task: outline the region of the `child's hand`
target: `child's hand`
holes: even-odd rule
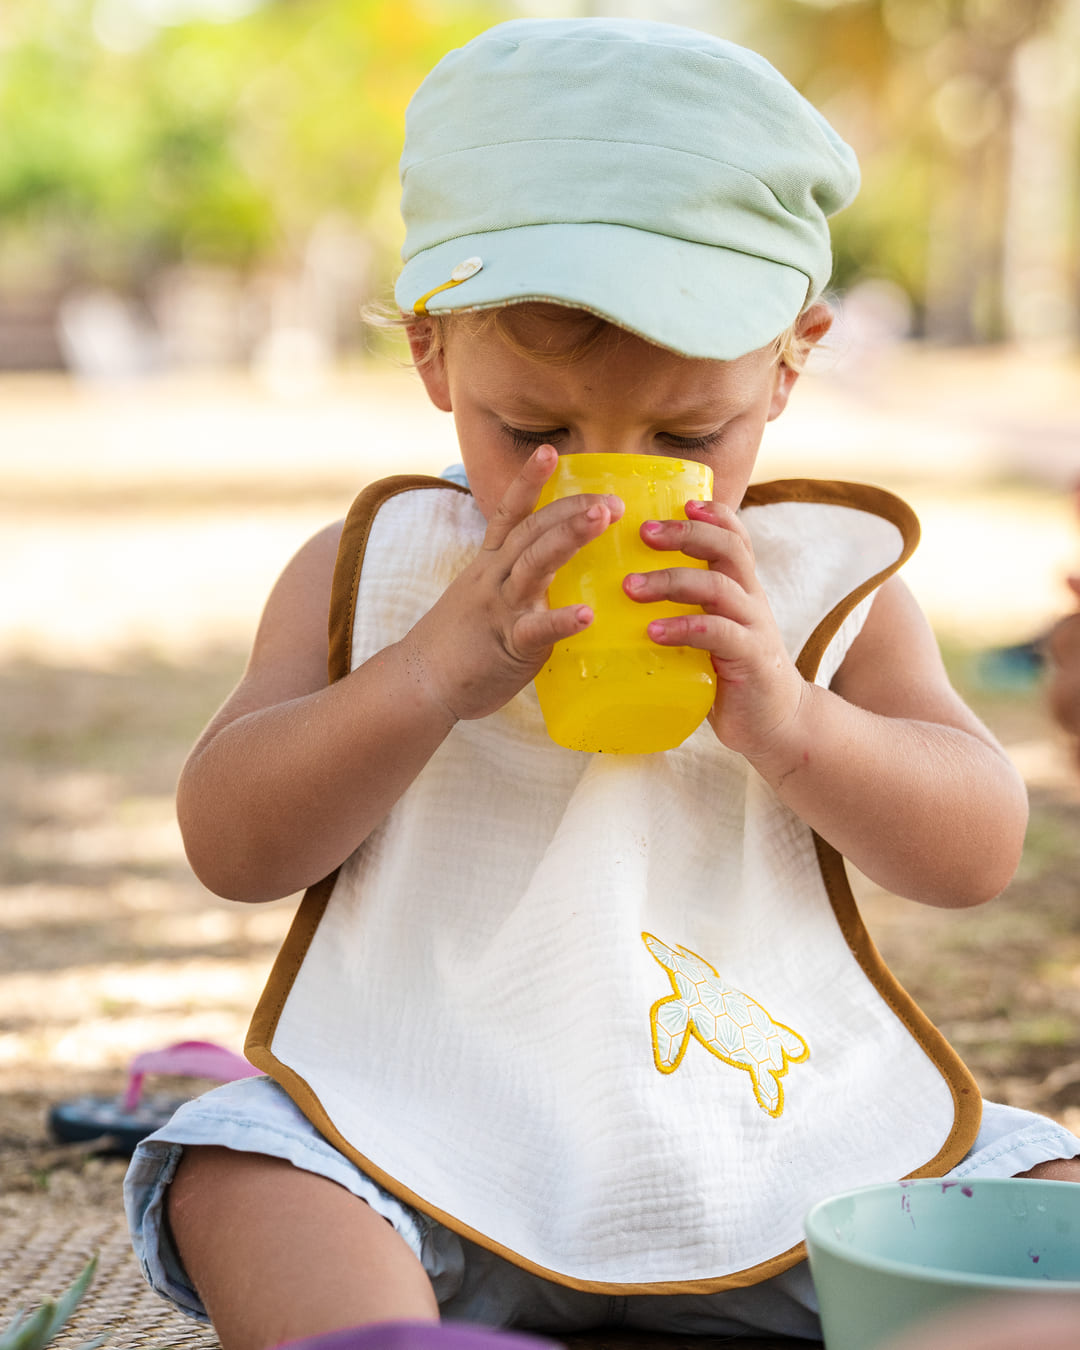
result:
[[[717,503],[687,503],[687,521],[647,522],[642,528],[642,539],[658,551],[677,550],[708,563],[707,569],[674,566],[669,569],[629,576],[623,586],[632,599],[644,602],[666,600],[700,606],[704,613],[655,620],[647,625],[649,636],[662,646],[692,646],[709,652],[717,675],[717,695],[709,717],[715,733],[724,744],[752,759],[769,751],[793,724],[803,694],[803,681],[787,652],[758,578],[750,538],[733,510]]]
[[[489,520],[482,549],[409,636],[438,697],[457,719],[486,717],[526,686],[541,668],[553,644],[586,629],[593,620],[593,611],[585,604],[550,610],[545,593],[554,573],[586,543],[600,535],[623,512],[623,503],[614,496],[581,495],[555,500],[533,515],[540,491],[559,461],[554,447],[539,446],[510,484]]]
[[[1050,660],[1050,671],[1048,697],[1051,713],[1062,728],[1073,737],[1080,736],[1080,612],[1075,612],[1060,621],[1049,635],[1046,645]],[[1069,577],[1068,583],[1074,594],[1080,599],[1080,577]]]

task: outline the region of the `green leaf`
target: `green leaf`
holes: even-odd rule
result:
[[[28,1314],[25,1307],[16,1308],[14,1316],[0,1336],[0,1350],[7,1350],[7,1347],[13,1344],[15,1335],[26,1319]]]
[[[0,1333],[0,1350],[41,1350],[49,1344],[70,1318],[85,1294],[96,1270],[97,1260],[96,1254],[87,1263],[77,1278],[58,1300],[45,1302],[29,1315],[23,1308],[17,1311],[13,1320]],[[95,1350],[103,1341],[103,1337],[78,1348],[80,1350]]]
[[[55,1305],[47,1302],[29,1315],[19,1312],[13,1322],[0,1338],[0,1350],[38,1350],[46,1345],[51,1337],[46,1334]]]

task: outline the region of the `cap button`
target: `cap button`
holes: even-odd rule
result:
[[[427,302],[437,294],[457,286],[478,273],[483,268],[483,262],[480,257],[474,256],[458,264],[451,272],[450,279],[421,296],[414,305],[414,313],[419,316],[427,316]]]
[[[483,268],[483,261],[478,255],[467,259],[457,265],[451,272],[451,280],[456,283],[460,283],[472,277]]]

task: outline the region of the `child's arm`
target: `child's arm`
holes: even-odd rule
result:
[[[711,719],[718,738],[747,758],[791,809],[868,876],[889,890],[928,904],[951,907],[980,903],[1004,890],[1018,863],[1028,814],[1023,782],[993,737],[951,688],[930,627],[905,586],[894,577],[879,589],[865,624],[828,690],[804,682],[786,652],[755,573],[749,537],[733,512],[711,505],[690,507],[691,523],[668,522],[644,536],[658,548],[677,548],[711,563],[708,571],[674,568],[626,585],[636,599],[671,598],[702,605],[707,613],[650,625],[650,634],[664,643],[694,645],[711,651],[718,674],[718,697]]]
[[[584,605],[549,611],[544,594],[551,573],[609,524],[622,505],[598,496],[562,499],[531,515],[540,490],[558,460],[555,450],[541,446],[514,480],[490,520],[482,550],[408,635],[328,687],[326,619],[340,526],[321,532],[287,566],[267,602],[246,672],[189,755],[178,787],[178,814],[190,862],[200,879],[218,894],[238,900],[263,901],[291,894],[329,874],[365,839],[428,761],[458,719],[480,718],[505,703],[534,677],[553,642],[587,626],[592,614]]]
[[[1080,736],[1080,612],[1074,612],[1058,622],[1050,634],[1046,644],[1050,664],[1047,696],[1051,714],[1067,734],[1075,740]],[[1067,581],[1075,596],[1080,598],[1080,577],[1073,576]],[[1074,743],[1074,753],[1080,753]]]

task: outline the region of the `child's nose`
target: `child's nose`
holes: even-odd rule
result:
[[[636,428],[622,428],[609,425],[586,431],[581,438],[580,451],[589,453],[628,454],[638,454],[654,452],[651,435]]]

